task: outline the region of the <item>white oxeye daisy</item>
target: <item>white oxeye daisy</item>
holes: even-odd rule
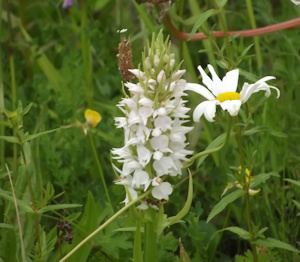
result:
[[[237,69],[230,71],[224,76],[222,80],[218,77],[214,69],[210,64],[208,67],[212,77],[212,79],[207,75],[201,66],[198,66],[198,70],[199,70],[202,76],[202,82],[207,86],[205,87],[199,84],[192,83],[188,83],[186,86],[185,91],[190,90],[198,93],[205,97],[209,101],[205,101],[199,104],[195,109],[193,115],[193,120],[198,123],[200,119],[203,114],[208,121],[213,122],[214,120],[217,105],[220,105],[223,110],[227,110],[232,117],[237,115],[241,105],[247,101],[253,93],[260,91],[265,91],[265,95],[269,96],[271,92],[270,89],[275,89],[277,92],[277,99],[280,95],[280,91],[276,87],[266,84],[266,81],[276,78],[272,76],[265,77],[252,84],[244,83],[242,90],[239,94],[237,91],[238,80],[239,74],[239,70]]]

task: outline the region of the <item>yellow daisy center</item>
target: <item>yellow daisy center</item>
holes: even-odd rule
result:
[[[227,92],[219,94],[216,98],[216,100],[220,100],[218,101],[223,102],[229,100],[239,100],[241,96],[239,93],[235,92]]]
[[[93,126],[91,127],[96,127],[99,122],[100,122],[102,118],[100,114],[97,112],[93,110],[87,109],[84,114],[86,120],[88,125]]]

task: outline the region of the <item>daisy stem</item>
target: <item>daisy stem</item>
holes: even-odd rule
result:
[[[254,262],[258,262],[258,257],[256,248],[256,244],[254,244],[255,239],[255,235],[252,223],[251,214],[251,205],[249,191],[249,185],[250,184],[246,185],[244,189],[246,192],[245,196],[246,208],[246,213],[248,229],[251,236],[250,243],[252,250]],[[238,118],[238,116],[235,117],[236,127],[236,137],[238,145],[240,158],[240,164],[243,169],[244,166],[244,159],[242,143],[242,136]]]
[[[226,145],[230,137],[231,131],[231,117],[229,117],[228,122],[226,136],[224,142],[224,143],[217,147],[200,152],[191,157],[189,160],[183,163],[183,167],[186,168],[192,165],[194,161],[198,158],[206,155],[211,154],[220,150]]]
[[[111,209],[112,215],[114,212],[113,207],[111,202],[109,194],[103,172],[101,165],[96,149],[93,139],[90,133],[88,133],[88,135],[90,143],[93,153],[97,166],[100,176],[104,189],[106,196],[108,202]]]
[[[151,190],[149,190],[134,200],[130,202],[125,206],[108,219],[107,221],[100,226],[93,232],[84,239],[72,250],[64,257],[58,262],[63,262],[65,261],[73,255],[79,249],[86,243],[100,232],[107,226],[132,206],[136,204],[136,203],[140,201],[151,193]]]

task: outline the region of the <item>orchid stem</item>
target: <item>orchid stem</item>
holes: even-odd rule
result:
[[[132,206],[143,199],[144,198],[149,195],[151,191],[149,190],[134,200],[130,202],[125,206],[117,212],[104,223],[100,226],[93,232],[84,239],[72,250],[64,257],[58,262],[63,262],[67,260],[69,258],[81,247],[96,235],[100,232],[107,226],[123,213]]]

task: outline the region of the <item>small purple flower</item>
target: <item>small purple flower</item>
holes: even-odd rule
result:
[[[68,7],[73,5],[74,4],[73,0],[64,0],[63,7],[64,9]]]

